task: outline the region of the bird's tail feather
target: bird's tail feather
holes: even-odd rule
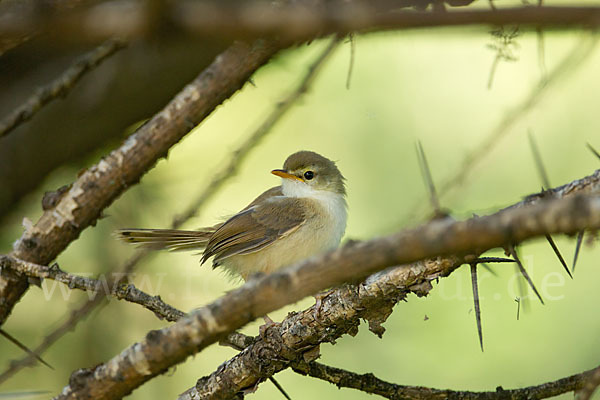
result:
[[[186,230],[164,229],[123,229],[115,231],[115,236],[119,239],[125,242],[135,244],[143,247],[157,250],[164,249],[171,251],[200,250],[205,248],[211,235],[214,233],[214,229],[210,228],[203,230],[196,230],[190,231]]]

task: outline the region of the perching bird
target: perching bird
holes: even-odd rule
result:
[[[214,256],[213,268],[221,266],[234,275],[240,275],[245,281],[253,274],[259,272],[268,273],[338,246],[346,228],[347,215],[344,179],[334,162],[314,152],[300,151],[289,156],[281,169],[276,169],[270,172],[282,178],[282,184],[264,192],[245,208],[221,224],[197,230],[151,229],[124,229],[116,232],[120,239],[154,249],[183,250],[203,250],[201,264]]]

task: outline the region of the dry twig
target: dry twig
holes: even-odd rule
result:
[[[339,387],[343,387],[357,389],[363,392],[379,395],[386,398],[395,400],[406,399],[414,400],[447,399],[478,400],[495,400],[544,399],[580,389],[595,371],[595,369],[590,370],[554,381],[524,388],[507,390],[499,387],[494,392],[479,392],[444,390],[425,387],[400,385],[384,381],[371,374],[360,374],[314,362],[299,362],[292,366],[293,370],[299,374],[311,376],[334,384]]]
[[[37,89],[25,102],[14,110],[0,122],[0,138],[6,135],[19,125],[24,122],[30,119],[44,106],[59,97],[64,97],[86,73],[94,69],[103,61],[121,49],[125,47],[125,42],[117,39],[110,39],[105,42],[87,54],[78,59],[75,63],[61,74],[58,78],[46,85]]]

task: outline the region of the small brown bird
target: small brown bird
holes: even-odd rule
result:
[[[264,192],[245,208],[221,224],[198,230],[148,229],[124,229],[117,232],[118,237],[127,242],[154,249],[183,250],[203,250],[201,264],[213,257],[213,269],[221,265],[231,274],[241,276],[245,281],[253,274],[259,272],[269,273],[304,259],[337,247],[345,231],[347,216],[344,179],[334,162],[314,152],[300,151],[289,156],[281,169],[276,169],[270,172],[282,178],[282,184]]]

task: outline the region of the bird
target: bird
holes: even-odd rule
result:
[[[212,257],[212,268],[222,267],[229,275],[241,277],[245,282],[256,274],[271,273],[289,265],[336,248],[344,235],[347,222],[347,211],[345,179],[334,162],[316,152],[303,150],[292,154],[285,161],[282,169],[275,169],[270,172],[281,178],[281,185],[266,190],[247,206],[224,222],[196,230],[158,229],[120,229],[116,233],[120,240],[152,249],[203,251],[200,261],[201,265]]]

